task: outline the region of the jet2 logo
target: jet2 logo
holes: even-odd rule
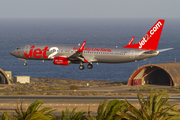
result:
[[[57,54],[59,49],[56,47],[51,47],[49,50],[48,47],[46,47],[43,49],[42,50],[39,48],[34,49],[35,47],[36,46],[31,46],[29,53],[29,55],[26,51],[24,54],[25,57],[29,58],[33,56],[36,58],[42,58],[40,57],[53,59],[56,54]],[[52,53],[48,56],[46,56],[47,51],[52,51]]]
[[[160,22],[159,22],[152,28],[154,29],[150,30],[150,35],[151,33],[150,38],[160,27],[161,25],[162,27],[162,23]]]
[[[144,46],[145,44],[149,39],[150,38],[148,34],[147,33],[139,43],[140,47],[139,45],[139,48],[142,48],[143,44]]]
[[[47,57],[53,59],[56,54],[57,54],[59,49],[57,47],[53,47],[49,49],[49,51],[54,50],[54,52]]]
[[[163,24],[159,21],[150,31],[150,36],[147,34],[145,35],[139,43],[139,48],[142,48],[143,44],[144,46],[145,44],[154,34],[162,25]]]
[[[38,48],[34,50],[35,46],[31,46],[29,53],[28,55],[26,51],[24,54],[24,56],[28,58],[32,57],[33,56],[36,58],[42,58],[40,57],[47,58],[49,57],[47,55],[46,57],[46,53],[48,50],[49,52],[48,47],[46,47],[42,50],[39,48]]]

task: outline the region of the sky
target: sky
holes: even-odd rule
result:
[[[180,0],[0,0],[0,18],[180,18],[180,9],[179,4],[180,6]]]

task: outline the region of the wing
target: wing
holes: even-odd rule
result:
[[[86,42],[85,40],[80,47],[77,52],[76,52],[70,56],[69,55],[69,60],[72,62],[83,62],[90,63],[84,58],[83,53],[83,52]]]

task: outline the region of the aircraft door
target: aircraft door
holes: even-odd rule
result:
[[[20,55],[22,56],[23,53],[22,48],[21,46],[20,48]]]
[[[24,49],[24,53],[30,54],[29,53],[30,49],[30,45],[26,45]]]
[[[135,58],[135,50],[131,50],[130,53],[130,58],[133,59]]]

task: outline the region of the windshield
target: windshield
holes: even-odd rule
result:
[[[20,47],[19,47],[17,48],[16,49],[16,50],[20,50]]]

